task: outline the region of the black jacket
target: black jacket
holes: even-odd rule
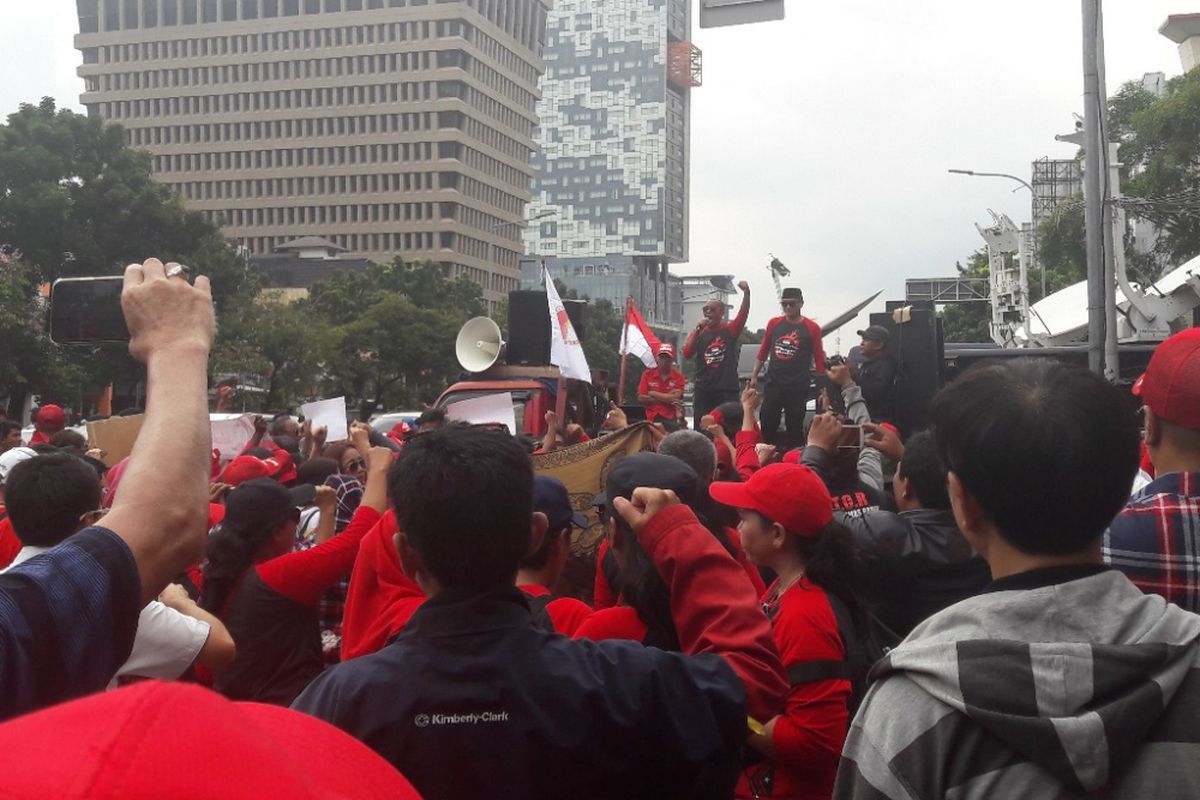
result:
[[[864,400],[874,421],[886,421],[892,419],[895,412],[894,389],[897,373],[896,361],[886,353],[869,360],[864,360],[857,370],[856,383],[861,387]]]
[[[951,510],[915,509],[896,513],[876,509],[857,516],[839,514],[838,519],[850,529],[863,559],[875,617],[901,640],[919,623],[933,614],[961,600],[981,592],[991,579],[988,565],[973,549],[957,527]]]
[[[293,707],[333,723],[368,745],[397,767],[426,798],[728,798],[732,795],[746,723],[745,691],[725,659],[715,654],[687,657],[628,642],[571,640],[536,626],[522,591],[509,587],[472,595],[446,590],[425,602],[395,641],[377,653],[348,661],[326,672],[297,699]]]

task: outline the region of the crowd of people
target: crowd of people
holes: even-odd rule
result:
[[[582,496],[537,469],[537,451],[588,447],[630,424],[617,406],[593,436],[553,419],[541,447],[494,426],[452,423],[437,409],[390,437],[355,422],[342,442],[287,414],[261,420],[243,453],[223,464],[209,442],[207,367],[215,321],[209,285],[153,260],[127,268],[122,299],[134,355],[147,365],[147,400],[132,455],[109,468],[83,437],[48,430],[28,445],[0,426],[0,735],[15,793],[73,796],[660,798],[1192,797],[1200,791],[1192,699],[1200,680],[1200,327],[1177,334],[1161,344],[1131,395],[1084,370],[1048,359],[1009,359],[972,368],[937,394],[926,430],[903,436],[875,408],[888,329],[865,329],[858,365],[823,356],[819,327],[801,315],[802,294],[789,288],[745,388],[728,365],[749,306],[749,290],[733,323],[716,304],[682,349],[700,362],[694,430],[674,430],[682,388],[669,345],[638,394],[654,410],[652,448],[603,465],[600,494]],[[564,568],[591,517],[603,528],[590,597],[559,594]],[[804,418],[817,372],[835,409]],[[846,426],[861,426],[866,438],[848,442]]]

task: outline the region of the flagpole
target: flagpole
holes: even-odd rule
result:
[[[632,305],[632,296],[630,295],[627,300],[624,322],[622,333],[623,352],[621,356],[617,403],[620,405],[624,404],[627,373],[628,345],[628,328],[630,320],[630,309]]]

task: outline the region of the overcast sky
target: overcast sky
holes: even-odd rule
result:
[[[1074,147],[1055,142],[1053,136],[1073,129],[1072,112],[1082,112],[1081,20],[1079,2],[946,0],[840,0],[836,2],[788,0],[786,21],[734,28],[694,30],[694,41],[704,52],[704,86],[693,91],[691,174],[691,264],[675,270],[682,274],[720,272],[747,278],[756,297],[750,323],[759,327],[776,308],[767,263],[773,252],[793,271],[792,283],[805,289],[807,315],[826,320],[880,289],[887,298],[902,298],[904,278],[952,275],[953,265],[983,244],[972,223],[988,221],[987,208],[1008,213],[1018,224],[1030,218],[1028,193],[1003,180],[948,175],[948,167],[1012,173],[1028,178],[1030,161],[1044,156],[1071,157]],[[5,78],[0,83],[0,114],[46,95],[78,110],[75,4],[69,0],[0,0],[0,51],[5,52]],[[1176,46],[1156,31],[1169,14],[1200,11],[1177,0],[1107,0],[1106,14],[1108,90],[1153,70],[1176,76],[1181,70]],[[853,343],[843,334],[843,351]]]

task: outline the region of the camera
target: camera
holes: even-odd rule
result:
[[[847,364],[847,361],[845,357],[841,355],[835,355],[825,359],[825,369],[827,370],[833,367]]]

